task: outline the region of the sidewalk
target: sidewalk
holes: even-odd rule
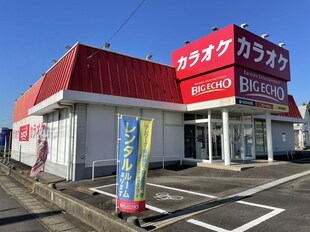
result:
[[[248,189],[261,185],[289,176],[306,171],[310,169],[310,159],[304,159],[291,162],[277,161],[269,163],[265,161],[256,161],[248,163],[237,163],[232,165],[243,171],[234,171],[230,170],[201,167],[189,167],[185,166],[172,169],[162,169],[150,170],[149,174],[147,190],[147,199],[146,203],[151,206],[144,212],[135,215],[141,224],[153,217],[157,217],[164,212],[168,213],[173,212],[197,205],[204,204],[246,191]],[[30,188],[44,198],[52,202],[70,214],[99,231],[146,231],[126,221],[131,215],[122,213],[123,220],[115,215],[115,201],[113,197],[115,194],[115,176],[110,176],[98,178],[94,180],[85,180],[73,182],[68,182],[61,178],[54,175],[43,172],[39,173],[37,177],[37,181],[29,177],[30,167],[16,161],[11,160],[9,167],[0,162],[0,169],[9,174],[28,188]],[[166,201],[164,202],[156,201],[155,195],[162,192],[166,192],[171,195],[179,195],[184,197],[184,201]]]

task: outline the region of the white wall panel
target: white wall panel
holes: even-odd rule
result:
[[[294,140],[294,133],[293,124],[289,122],[272,121],[272,134],[273,148],[274,152],[278,152],[282,151],[293,150],[295,149]]]
[[[12,152],[11,157],[16,160],[19,160],[24,163],[30,166],[33,166],[36,160],[36,153],[37,135],[43,133],[44,126],[43,123],[43,117],[41,116],[31,116],[13,124],[12,148]],[[19,141],[19,133],[20,127],[24,126],[29,124],[29,129],[28,133],[29,139],[28,141]]]
[[[117,117],[115,114],[115,107],[102,106],[96,105],[89,105],[87,111],[87,141],[86,163],[85,161],[86,166],[91,166],[93,161],[98,160],[112,159],[116,159],[116,121]],[[95,166],[106,165],[110,163],[99,163]]]
[[[164,155],[169,157],[170,156],[174,156],[170,158],[169,159],[169,160],[173,160],[178,159],[183,156],[184,148],[184,132],[183,117],[183,113],[164,112]]]
[[[65,156],[69,154],[67,152],[66,154],[66,149],[68,146],[69,139],[68,136],[70,128],[67,127],[71,124],[68,123],[68,116],[69,118],[68,110],[69,109],[65,108],[60,111],[59,123],[58,136],[59,137],[57,153],[58,153],[57,158],[57,163],[62,164],[64,164],[66,159],[66,157]]]
[[[75,149],[73,158],[73,162],[76,164],[83,164],[85,163],[86,149],[86,142],[87,136],[86,138],[87,120],[87,105],[85,104],[76,104],[75,107],[75,123],[74,127],[75,127],[74,133],[75,143],[74,142]]]
[[[59,123],[58,119],[59,117],[59,113],[60,112],[56,111],[52,113],[52,121],[51,125],[50,130],[52,130],[51,145],[52,149],[51,149],[49,154],[50,156],[50,161],[54,163],[56,163],[58,154],[58,150],[59,130],[58,132]]]
[[[117,113],[125,115],[134,116],[141,117],[141,111],[140,109],[132,108],[121,107],[117,107]]]
[[[170,125],[183,125],[183,113],[169,112],[165,112],[164,114],[165,120],[165,124]]]

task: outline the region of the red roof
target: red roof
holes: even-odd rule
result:
[[[77,44],[47,72],[44,77],[23,96],[16,102],[14,112],[14,122],[18,121],[28,116],[28,110],[33,106],[43,101],[53,95],[62,90],[72,90],[134,98],[176,103],[182,103],[181,91],[176,78],[175,69],[170,66],[160,64],[145,60],[131,57],[105,50],[91,47],[85,45]]]
[[[29,109],[35,105],[35,102],[39,91],[41,87],[42,82],[44,77],[43,77],[38,81],[24,94],[15,102],[14,109],[13,122],[16,122],[28,117],[28,109]]]
[[[298,108],[292,95],[288,95],[288,104],[289,112],[285,113],[281,113],[277,114],[279,116],[295,118],[299,118],[302,119],[302,117]]]
[[[36,105],[61,90],[74,90],[86,92],[103,94],[127,97],[167,102],[178,103],[182,103],[180,88],[177,82],[174,68],[169,66],[164,65],[115,53],[79,44],[78,44],[46,74],[36,101]]]
[[[35,104],[37,104],[42,101],[53,95],[61,90],[69,89],[69,82],[71,78],[77,54],[78,46],[76,46],[71,50],[51,68],[46,74],[36,100]]]

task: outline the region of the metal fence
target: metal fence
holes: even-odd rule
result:
[[[151,160],[150,162],[154,162],[153,160],[155,159],[159,159],[162,163],[162,167],[164,170],[165,166],[165,162],[173,161],[177,161],[175,160],[171,160],[171,158],[178,158],[177,160],[181,161],[180,162],[181,167],[182,165],[182,157],[180,156],[154,156],[150,158]],[[95,178],[95,165],[98,163],[117,162],[115,161],[120,162],[116,160],[118,159],[107,159],[103,160],[97,160],[93,161],[92,166],[92,180],[96,179]],[[114,165],[116,165],[115,163]]]

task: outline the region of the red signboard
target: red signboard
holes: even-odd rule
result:
[[[235,63],[241,66],[255,70],[275,77],[286,81],[290,81],[290,73],[289,52],[285,49],[274,44],[269,41],[246,30],[234,25],[235,57]]]
[[[282,105],[288,105],[287,90],[287,82],[279,79],[274,78],[252,71],[245,69],[235,67],[235,92],[237,97],[239,97],[253,100]],[[258,107],[266,108],[271,107],[267,104],[263,105],[262,104]]]
[[[177,77],[179,80],[207,72],[213,70],[227,66],[233,64],[234,60],[234,42],[233,31],[234,27],[231,25],[210,35],[203,38],[183,47],[177,50],[172,53],[172,64],[176,69]]]
[[[210,100],[219,99],[227,97],[235,96],[234,87],[234,67],[228,68],[213,72],[208,74],[182,81],[180,85],[182,93],[183,101],[186,104],[193,103]]]
[[[242,101],[241,99],[246,99],[256,101],[252,104],[242,102],[237,104],[249,105],[256,107],[272,109],[273,105],[270,104],[284,105],[288,105],[287,92],[287,82],[282,80],[278,79],[245,69],[237,67],[230,67],[218,71],[185,80],[180,83],[183,98],[183,102],[187,104],[205,101],[225,98],[230,97],[235,97]]]
[[[290,80],[290,74],[289,55],[288,51],[271,42],[235,25],[231,25],[223,29],[213,33],[203,38],[181,48],[173,52],[172,57],[172,65],[176,68],[177,78],[180,80],[224,68],[230,65],[237,64],[246,68],[250,68],[274,77],[288,81]]]
[[[29,141],[29,124],[23,126],[21,126],[19,132],[19,141]]]

